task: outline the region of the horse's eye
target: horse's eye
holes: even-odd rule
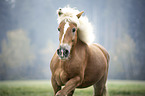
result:
[[[73,34],[76,30],[74,27],[72,30]]]
[[[60,31],[60,28],[58,28],[58,31]]]

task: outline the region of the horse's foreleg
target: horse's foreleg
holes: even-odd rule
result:
[[[60,90],[61,90],[61,86],[58,86],[58,85],[54,79],[52,78],[51,77],[51,81],[54,92],[54,96],[55,96],[56,93]]]
[[[64,96],[68,94],[72,91],[78,86],[80,85],[81,81],[80,77],[78,76],[76,77],[71,79],[66,83],[64,88],[61,90],[57,92],[56,96]],[[70,94],[70,96],[71,96],[71,95]]]
[[[66,95],[68,96],[73,96],[73,94],[75,90],[72,90],[71,92]]]

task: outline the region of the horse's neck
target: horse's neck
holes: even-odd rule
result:
[[[86,43],[85,43],[78,38],[77,39],[77,44],[76,42],[77,47],[79,45],[86,45]]]
[[[75,43],[73,50],[72,48],[72,52],[73,54],[71,55],[74,55],[78,53],[79,55],[78,51],[84,51],[83,48],[84,50],[86,46],[87,48],[87,44],[83,42],[78,38],[77,41],[76,45]]]

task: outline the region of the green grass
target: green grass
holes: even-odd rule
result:
[[[36,81],[32,80],[34,81],[0,81],[0,96],[53,96],[53,92],[52,85],[51,87],[50,81],[42,81],[44,80],[38,81]],[[145,96],[145,81],[116,81],[112,80],[114,81],[108,81],[108,89],[110,96]],[[93,96],[93,87],[88,87],[90,88],[80,89],[76,89],[74,96]]]

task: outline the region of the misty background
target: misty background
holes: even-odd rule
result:
[[[95,42],[100,44],[104,46],[108,51],[111,57],[108,79],[118,79],[141,80],[145,80],[145,18],[145,1],[143,0],[0,0],[0,80],[13,80],[36,79],[50,79],[51,75],[50,69],[49,67],[51,59],[59,44],[58,37],[57,26],[58,28],[56,10],[61,7],[61,8],[69,4],[71,8],[72,7],[76,7],[78,10],[86,12],[82,14],[87,16],[94,27],[95,38]]]

